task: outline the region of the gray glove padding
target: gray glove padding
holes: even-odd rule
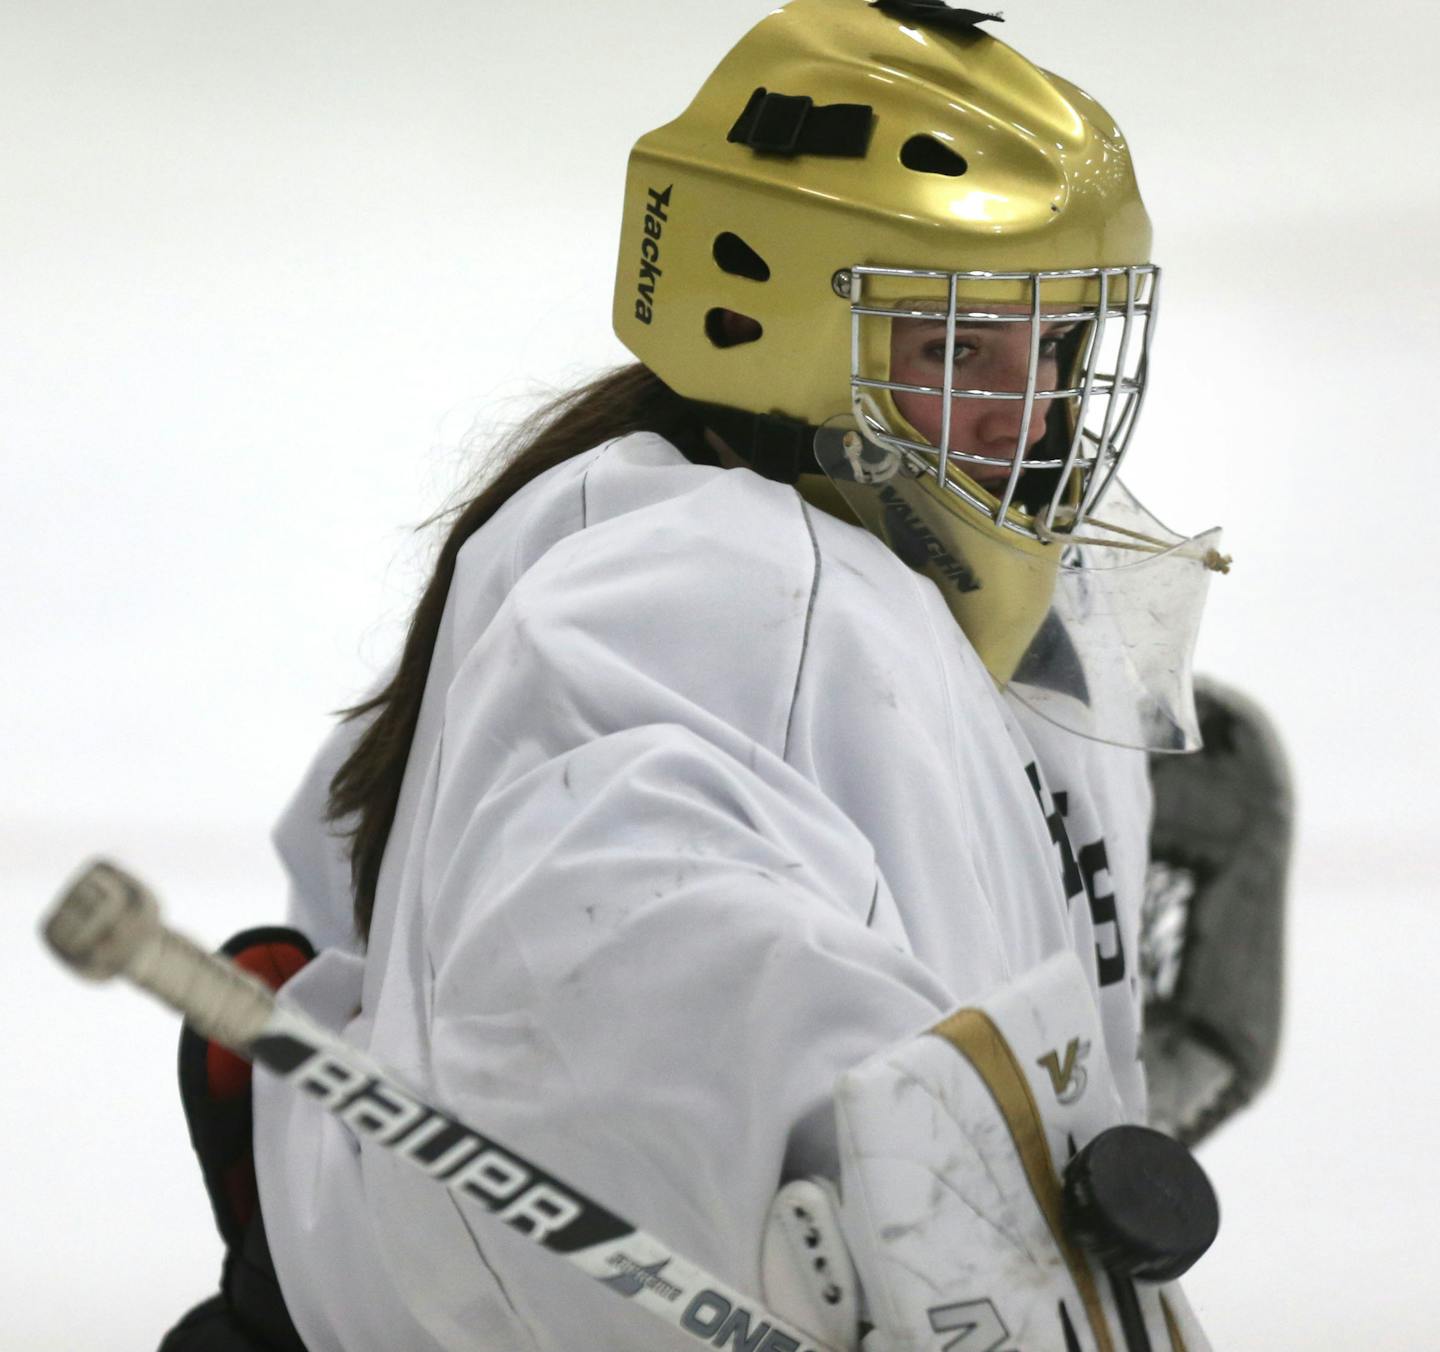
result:
[[[1150,770],[1155,802],[1142,937],[1142,972],[1146,988],[1145,1030],[1142,1053],[1149,1084],[1152,1123],[1188,1144],[1196,1143],[1257,1094],[1273,1071],[1278,1048],[1283,998],[1283,918],[1293,819],[1293,794],[1285,755],[1272,725],[1256,704],[1238,692],[1209,679],[1197,682],[1196,699],[1205,749],[1193,755],[1151,757]]]

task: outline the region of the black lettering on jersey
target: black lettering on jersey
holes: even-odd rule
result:
[[[1083,880],[1064,823],[1064,818],[1067,800],[1065,794],[1055,794],[1053,800],[1053,810],[1046,812],[1045,793],[1036,764],[1032,762],[1026,766],[1026,773],[1046,821],[1051,840],[1059,848],[1061,863],[1062,883],[1067,904],[1084,891]]]
[[[1119,983],[1126,977],[1126,965],[1115,897],[1111,885],[1107,850],[1103,837],[1082,847],[1077,856],[1070,842],[1064,820],[1068,811],[1068,793],[1059,790],[1050,797],[1054,807],[1047,810],[1046,794],[1036,763],[1026,765],[1026,772],[1053,842],[1059,850],[1062,882],[1067,904],[1083,893],[1088,901],[1096,943],[1097,979],[1101,987]]]
[[[1112,889],[1108,886],[1110,878],[1107,852],[1103,838],[1080,848],[1079,863],[1089,901],[1095,935],[1099,984],[1103,986],[1119,983],[1125,976],[1126,964],[1115,898]],[[1100,880],[1103,873],[1107,891],[1100,892]]]

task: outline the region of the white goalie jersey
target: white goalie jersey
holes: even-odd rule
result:
[[[741,1290],[759,1292],[766,1215],[781,1183],[797,1177],[839,1178],[836,1078],[1058,954],[1074,953],[1098,1014],[1098,1036],[1053,1070],[1061,1078],[1102,1060],[1123,1117],[1144,1121],[1137,945],[1150,802],[1144,754],[1083,741],[1039,722],[998,693],[936,592],[875,539],[751,473],[693,466],[661,438],[639,433],[562,464],[519,493],[462,549],[380,878],[373,930],[363,955],[354,940],[344,846],[321,821],[327,785],[355,734],[343,727],[323,750],[275,834],[293,881],[292,918],[324,951],[286,990],[301,1004],[460,1118],[523,1150]],[[291,1315],[310,1352],[673,1349],[675,1333],[349,1136],[338,1122],[256,1074],[256,1160],[267,1231]]]

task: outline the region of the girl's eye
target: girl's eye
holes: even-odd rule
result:
[[[942,364],[945,359],[945,341],[941,339],[927,344],[924,350],[927,357]],[[954,360],[957,364],[976,351],[975,346],[957,339],[954,346]]]

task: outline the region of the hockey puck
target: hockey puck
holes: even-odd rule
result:
[[[1215,1192],[1199,1163],[1186,1147],[1155,1129],[1125,1124],[1102,1131],[1071,1159],[1063,1174],[1064,1221],[1071,1237],[1114,1273],[1151,1283],[1178,1279],[1209,1248],[1219,1229],[1219,1209]]]

